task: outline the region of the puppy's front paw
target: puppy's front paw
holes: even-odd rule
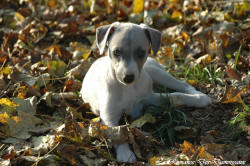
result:
[[[119,145],[116,147],[116,157],[118,162],[127,162],[132,163],[136,162],[136,158],[134,153],[130,150],[129,145],[126,143]]]
[[[197,97],[198,99],[196,103],[196,107],[204,107],[211,104],[212,103],[212,99],[208,96],[206,94],[200,93],[201,94],[197,94]]]

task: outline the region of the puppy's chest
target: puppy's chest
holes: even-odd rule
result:
[[[143,85],[137,86],[136,84],[136,86],[124,88],[121,95],[120,101],[117,102],[121,103],[121,105],[123,109],[128,110],[132,108],[136,102],[150,94],[151,92],[149,88],[147,86]]]

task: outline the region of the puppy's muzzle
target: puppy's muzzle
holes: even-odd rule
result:
[[[130,75],[125,75],[125,77],[123,79],[124,82],[128,84],[128,83],[132,83],[134,80],[134,75],[132,74],[128,74]]]

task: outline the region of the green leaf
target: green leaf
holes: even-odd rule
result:
[[[239,56],[241,51],[242,45],[241,45],[238,50],[235,56],[235,59],[234,70],[236,70],[236,68]]]

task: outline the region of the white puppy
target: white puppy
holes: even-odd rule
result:
[[[158,105],[162,103],[162,96],[173,98],[172,99],[175,105],[184,105],[196,107],[203,107],[211,103],[211,99],[206,95],[196,90],[191,86],[183,81],[178,80],[165,71],[164,68],[151,58],[148,58],[150,44],[155,56],[160,47],[161,41],[161,33],[158,31],[143,24],[139,25],[128,23],[121,23],[115,22],[115,23],[98,28],[96,34],[97,45],[101,54],[106,52],[107,56],[100,58],[92,64],[83,81],[81,92],[84,102],[88,102],[94,112],[100,114],[101,119],[103,124],[110,126],[117,126],[121,116],[124,112],[131,114],[131,116],[136,117],[140,115],[143,105]],[[135,162],[136,158],[134,154],[130,149],[128,143],[117,145],[115,145],[117,158],[118,162]],[[167,96],[163,94],[155,93],[152,90],[153,81],[168,88],[175,90],[180,92],[171,93]]]

